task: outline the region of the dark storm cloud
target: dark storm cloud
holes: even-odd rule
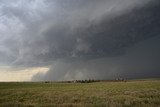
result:
[[[145,69],[150,69],[146,65],[152,64],[150,70],[156,69],[154,75],[160,70],[158,66],[159,58],[158,54],[155,55],[158,60],[154,60],[154,57],[150,57],[155,53],[159,53],[157,51],[153,51],[148,58],[146,57],[141,60],[139,60],[138,56],[143,57],[145,51],[138,54],[132,55],[127,51],[131,50],[135,52],[131,49],[137,44],[153,38],[158,38],[160,35],[160,13],[159,15],[160,7],[160,2],[157,0],[106,0],[76,0],[32,0],[28,1],[22,0],[17,0],[13,2],[1,0],[0,13],[1,18],[0,27],[1,27],[0,34],[1,39],[0,42],[0,63],[9,65],[15,67],[50,66],[50,69],[46,75],[38,74],[33,77],[33,80],[51,80],[91,78],[112,78],[119,75],[128,75],[141,70],[142,74],[149,75],[151,72]],[[146,58],[149,60],[147,64],[142,65],[142,64],[137,65],[136,63],[141,61],[144,63]],[[154,46],[158,46],[154,49],[159,49],[159,42]],[[147,44],[146,42],[142,49],[147,48]],[[137,53],[141,51],[137,48],[135,50]],[[146,52],[148,52],[153,48],[148,48]],[[138,68],[132,71],[131,68]]]
[[[60,60],[53,64],[49,71],[44,75],[44,74],[39,73],[33,77],[34,82],[35,81],[40,80],[65,80],[84,79],[114,79],[119,77],[120,78],[129,78],[127,79],[136,78],[159,77],[160,73],[159,71],[160,57],[159,58],[160,50],[160,45],[159,47],[160,40],[160,36],[157,36],[153,38],[148,40],[144,40],[144,41],[137,44],[131,48],[127,49],[129,51],[124,55],[120,56],[110,57],[97,58],[85,61],[81,60],[82,61],[76,60],[71,62],[69,61]]]

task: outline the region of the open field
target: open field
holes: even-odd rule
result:
[[[139,80],[124,82],[107,82],[85,83],[43,83],[39,82],[35,83],[0,83],[0,107],[58,107],[84,107],[82,106],[89,107],[121,107],[121,106],[126,107],[131,107],[129,106],[136,107],[160,107],[160,80],[155,80],[151,79],[149,80]]]

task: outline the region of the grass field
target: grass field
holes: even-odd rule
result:
[[[124,82],[108,82],[86,83],[39,83],[41,82],[33,83],[0,83],[0,107],[58,107],[111,107],[160,107],[160,80],[155,80],[149,79],[151,80],[139,80]]]

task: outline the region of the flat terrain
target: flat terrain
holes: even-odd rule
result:
[[[107,82],[85,83],[43,83],[39,82],[35,83],[0,83],[0,107],[58,107],[92,107],[131,107],[160,107],[160,80],[155,80],[152,79],[148,80],[138,80],[123,82]]]

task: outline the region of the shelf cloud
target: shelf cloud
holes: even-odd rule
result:
[[[0,66],[10,66],[14,73],[15,69],[25,72],[24,69],[44,67],[48,67],[48,72],[44,73],[34,73],[31,80],[33,81],[60,80],[87,79],[113,79],[118,77],[129,78],[160,77],[160,13],[159,15],[160,8],[160,0],[86,0],[26,0],[16,0],[12,1],[6,0],[0,0]]]

